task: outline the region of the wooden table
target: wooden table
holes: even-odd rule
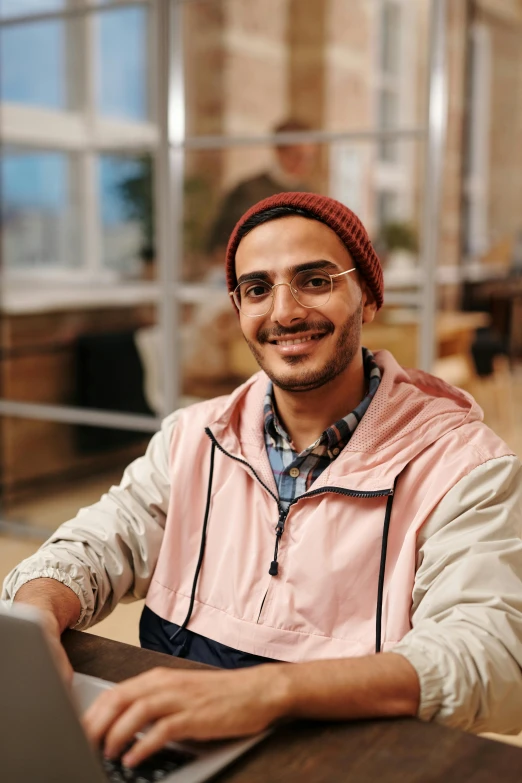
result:
[[[434,783],[439,780],[448,783],[520,783],[522,776],[522,750],[514,747],[432,724],[426,724],[413,719],[354,721],[346,724],[296,722],[280,728],[213,780],[231,783],[354,783]],[[68,631],[62,638],[74,670],[115,681],[120,681],[159,665],[174,668],[194,668],[196,664],[80,632]]]
[[[407,313],[401,318],[395,317],[392,310],[386,320],[385,316],[363,327],[362,344],[374,351],[383,348],[390,350],[401,365],[407,367],[418,367],[418,349],[420,324],[419,317]],[[436,356],[442,358],[457,356],[471,357],[470,350],[477,328],[489,325],[489,315],[481,312],[442,312],[436,313],[435,326]]]

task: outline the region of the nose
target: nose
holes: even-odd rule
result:
[[[274,286],[273,293],[273,305],[271,313],[271,320],[282,325],[289,325],[295,321],[303,320],[306,316],[308,311],[294,297],[289,283],[281,283]]]

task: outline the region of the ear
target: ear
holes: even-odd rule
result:
[[[363,308],[362,323],[371,323],[374,319],[378,308],[376,302],[374,295],[364,279],[361,279],[362,302]]]

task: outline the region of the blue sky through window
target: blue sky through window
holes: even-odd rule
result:
[[[137,7],[104,12],[98,15],[98,46],[96,54],[98,78],[97,101],[99,110],[103,115],[119,116],[134,120],[146,120],[148,115],[147,102],[147,74],[148,66],[147,35],[147,11],[143,8]]]
[[[27,152],[21,153],[4,150],[0,163],[0,183],[3,205],[3,211],[7,213],[12,210],[27,209],[60,211],[65,207],[68,197],[68,161],[65,154],[57,152]]]
[[[100,157],[99,168],[99,183],[101,211],[101,218],[104,226],[116,225],[128,221],[127,207],[121,192],[121,185],[123,181],[140,175],[144,169],[141,161],[127,157],[112,155],[104,155]]]
[[[0,30],[0,100],[9,102],[43,106],[53,109],[67,109],[67,93],[76,86],[67,84],[72,75],[67,56],[66,22],[58,20],[22,24]],[[96,15],[97,31],[95,54],[95,66],[97,77],[97,107],[101,114],[127,118],[131,120],[146,120],[148,115],[147,87],[148,51],[147,10],[141,7],[104,11]],[[28,10],[48,9],[49,3],[27,2]],[[8,0],[8,6],[0,6],[4,15],[11,11],[19,0]],[[53,3],[55,8],[61,7],[62,3]],[[75,51],[74,41],[69,50]],[[22,1],[19,13],[24,10]]]
[[[63,22],[50,21],[46,22],[31,23],[5,28],[0,31],[0,97],[2,101],[40,106],[55,109],[66,109],[65,31]]]
[[[58,110],[67,110],[68,92],[75,86],[67,83],[70,74],[67,65],[67,23],[59,20],[27,23],[0,29],[0,100]],[[97,36],[94,56],[97,79],[97,107],[101,114],[135,120],[147,120],[147,66],[148,50],[147,11],[143,6],[106,11],[96,14]],[[68,196],[68,160],[65,154],[34,150],[23,154],[18,151],[0,150],[0,195],[3,213],[27,209],[66,210]],[[113,225],[126,221],[124,207],[117,185],[125,176],[135,174],[139,163],[128,158],[105,155],[100,162],[99,188],[103,225]],[[0,0],[0,16],[59,9],[65,6],[65,0]]]
[[[33,13],[41,13],[50,11],[59,10],[65,7],[65,0],[0,0],[0,17],[5,18]]]

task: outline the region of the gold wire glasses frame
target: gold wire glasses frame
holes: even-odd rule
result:
[[[272,308],[274,303],[274,289],[280,286],[288,286],[296,302],[307,309],[317,308],[326,305],[330,299],[333,289],[333,280],[356,270],[356,266],[340,273],[332,275],[321,269],[309,269],[300,271],[288,282],[271,285],[265,280],[259,279],[253,279],[240,283],[230,295],[239,311],[245,316],[253,318],[265,316]]]

